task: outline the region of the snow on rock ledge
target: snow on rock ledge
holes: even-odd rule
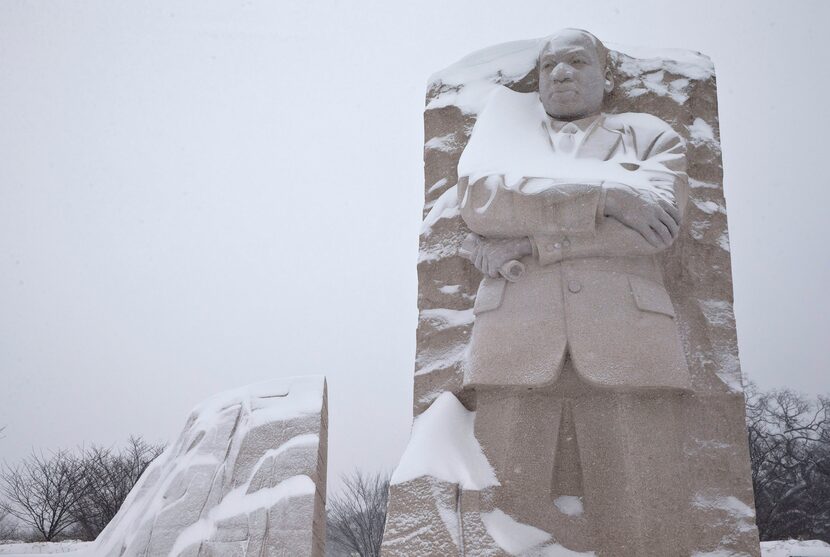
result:
[[[463,489],[480,490],[498,484],[495,474],[475,437],[473,429],[475,413],[466,410],[452,393],[446,392],[439,396],[425,412],[415,420],[409,443],[400,462],[391,479],[392,486],[424,476],[428,476],[447,482],[458,485]]]
[[[130,493],[120,511],[91,548],[88,554],[104,557],[203,555],[322,557],[324,540],[327,430],[327,399],[325,378],[319,376],[282,379],[256,384],[219,394],[205,401],[192,411],[178,440],[153,462]]]

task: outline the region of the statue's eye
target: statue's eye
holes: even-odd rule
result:
[[[572,65],[581,65],[585,64],[585,61],[583,59],[579,58],[572,60]]]

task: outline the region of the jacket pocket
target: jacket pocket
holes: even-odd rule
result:
[[[478,289],[474,305],[474,314],[476,315],[499,308],[502,302],[507,281],[502,278],[497,278],[485,277],[482,281]]]
[[[671,317],[675,317],[675,311],[669,295],[664,286],[659,283],[633,275],[629,275],[629,282],[635,303],[640,310],[653,312],[663,314]]]

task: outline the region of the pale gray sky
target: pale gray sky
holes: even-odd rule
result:
[[[13,462],[32,449],[121,442],[131,433],[162,441],[177,435],[191,406],[217,391],[278,376],[324,372],[330,387],[330,478],[354,467],[392,469],[406,444],[410,419],[415,326],[417,238],[422,200],[422,100],[427,76],[474,50],[499,42],[541,36],[565,26],[585,27],[609,42],[643,46],[689,48],[708,53],[716,63],[741,357],[744,371],[764,388],[786,386],[809,392],[830,392],[826,347],[830,338],[830,262],[823,223],[830,200],[830,183],[824,170],[830,117],[827,103],[830,2],[775,2],[559,1],[422,3],[324,0],[174,1],[0,1],[0,424],[8,425],[0,456]]]

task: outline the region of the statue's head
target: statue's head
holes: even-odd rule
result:
[[[547,113],[554,118],[561,120],[574,120],[601,112],[604,95],[613,89],[613,80],[607,61],[608,50],[596,37],[587,31],[576,29],[564,29],[553,35],[545,44],[540,52],[538,60],[540,99]]]

